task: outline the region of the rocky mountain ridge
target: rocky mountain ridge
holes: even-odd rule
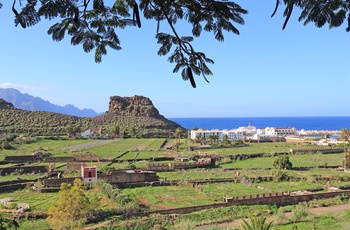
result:
[[[0,88],[0,99],[2,99],[13,104],[15,108],[26,110],[35,111],[43,111],[59,113],[75,116],[86,117],[93,117],[99,115],[98,113],[91,109],[80,109],[70,104],[63,106],[52,104],[52,103],[41,98],[37,97],[24,93],[24,94],[17,90],[12,88]]]

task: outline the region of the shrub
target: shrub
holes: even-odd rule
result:
[[[289,177],[288,176],[287,172],[285,172],[280,170],[276,170],[272,172],[272,178],[274,182],[278,182],[288,180]]]
[[[306,206],[302,203],[301,203],[297,205],[292,209],[292,217],[291,215],[292,220],[294,223],[299,222],[304,218],[308,216],[309,213],[308,212]]]
[[[289,156],[283,155],[280,156],[274,161],[273,166],[277,169],[288,169],[288,170],[292,168],[292,164],[289,159]]]
[[[4,141],[1,145],[1,147],[2,149],[11,150],[13,149],[13,147],[8,141]]]

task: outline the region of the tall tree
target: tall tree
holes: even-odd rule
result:
[[[213,74],[207,65],[215,63],[202,52],[196,51],[191,43],[205,31],[213,33],[215,40],[224,41],[224,31],[236,34],[240,34],[235,24],[244,25],[243,15],[249,12],[233,1],[227,0],[119,0],[112,1],[100,0],[18,0],[13,0],[12,10],[15,18],[15,26],[19,25],[24,28],[35,25],[43,19],[58,21],[48,29],[48,33],[54,41],[61,41],[66,35],[71,36],[71,45],[82,45],[84,52],[94,51],[96,63],[102,62],[102,56],[107,54],[107,47],[117,50],[121,49],[119,37],[116,32],[129,26],[141,27],[141,13],[144,19],[154,20],[157,22],[156,35],[157,43],[161,45],[157,53],[161,56],[169,54],[168,61],[175,64],[173,72],[181,71],[182,80],[190,80],[191,85],[195,88],[196,84],[193,74],[200,75],[207,81],[207,76]],[[321,27],[328,23],[331,28],[340,26],[347,19],[347,26],[346,31],[350,31],[350,0],[344,0],[331,1],[327,0],[276,0],[276,7],[272,14],[273,17],[282,3],[285,7],[283,14],[285,18],[283,29],[285,28],[294,8],[297,7],[301,9],[300,21],[304,20],[304,25],[312,21],[317,27]],[[192,27],[190,35],[180,35],[175,26],[178,21],[187,21]],[[161,22],[167,23],[171,28],[170,32],[162,32]]]
[[[50,225],[53,229],[79,229],[83,227],[85,222],[88,215],[91,210],[90,201],[85,195],[82,188],[82,182],[80,179],[76,179],[73,186],[65,183],[62,184],[58,195],[58,199],[56,204],[51,205],[48,211],[48,221]]]
[[[224,146],[227,146],[228,142],[228,136],[229,135],[225,134],[223,136],[223,142]]]
[[[347,141],[349,140],[350,136],[350,130],[346,128],[343,128],[340,133],[340,136],[343,141],[344,139],[344,156],[343,163],[344,161],[343,165],[345,171],[346,170],[347,162]]]
[[[175,129],[175,136],[177,148],[179,146],[181,138],[182,132],[183,134],[183,129],[179,127]]]

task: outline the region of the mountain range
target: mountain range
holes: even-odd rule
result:
[[[83,117],[92,117],[101,115],[91,109],[80,109],[70,104],[63,106],[53,104],[50,102],[38,97],[35,97],[26,93],[24,94],[17,90],[12,88],[0,88],[0,98],[8,102],[12,103],[15,108],[32,111],[45,111],[49,112],[60,113],[68,115]]]

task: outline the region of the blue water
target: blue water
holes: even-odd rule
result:
[[[235,129],[239,127],[251,125],[257,128],[276,127],[294,127],[298,130],[304,129],[305,130],[341,130],[342,128],[346,128],[350,129],[350,116],[341,116],[337,117],[244,117],[222,118],[167,118],[177,123],[183,127],[188,129],[192,129],[196,127],[203,129]]]

